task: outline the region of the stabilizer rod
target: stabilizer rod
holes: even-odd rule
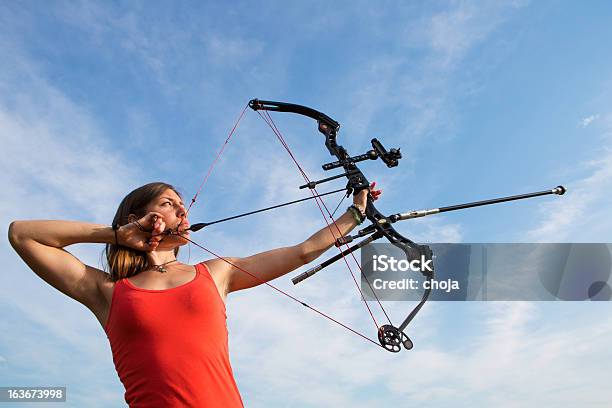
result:
[[[393,223],[398,221],[421,217],[444,212],[459,210],[480,206],[488,205],[511,201],[536,197],[550,194],[563,195],[568,190],[563,186],[558,186],[555,188],[550,190],[498,198],[455,205],[431,209],[411,211],[410,212],[394,214],[384,219],[379,220],[380,225],[388,222]]]
[[[382,237],[382,234],[374,233],[374,234],[354,245],[330,258],[322,263],[308,270],[293,278],[292,279],[293,284],[295,285],[312,276],[324,268],[341,259],[345,256]]]

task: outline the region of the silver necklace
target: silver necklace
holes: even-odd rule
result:
[[[159,272],[164,273],[168,272],[166,271],[168,270],[164,267],[169,264],[178,261],[175,259],[161,264],[159,265],[152,265],[153,268]]]

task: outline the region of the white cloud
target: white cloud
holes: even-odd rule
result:
[[[591,124],[594,121],[599,118],[600,115],[599,114],[595,114],[584,118],[581,120],[581,125],[584,129],[585,128]]]
[[[435,70],[438,76],[441,72],[450,73],[465,59],[467,54],[483,42],[497,30],[518,11],[528,5],[528,1],[510,2],[463,2],[452,2],[446,7],[424,15],[405,25],[401,39],[406,47],[424,50],[429,63],[428,70]]]
[[[260,55],[263,49],[263,44],[257,41],[240,38],[227,38],[217,35],[211,35],[204,39],[208,51],[208,55],[214,63],[224,67],[231,66],[235,67],[239,64],[243,64],[247,61],[255,58]]]
[[[66,198],[74,206],[84,210],[97,221],[110,217],[108,201],[117,201],[118,196],[135,179],[133,170],[123,162],[123,158],[112,150],[105,136],[99,129],[95,119],[82,107],[72,101],[56,88],[47,82],[34,64],[16,48],[0,42],[1,53],[11,56],[10,61],[6,59],[0,66],[0,85],[4,91],[0,100],[0,133],[3,143],[3,153],[0,157],[0,164],[4,170],[0,175],[0,181],[7,190],[9,200],[3,200],[0,205],[5,209],[2,216],[15,216],[19,213],[25,215],[26,211],[32,214],[44,208],[44,212],[66,206]]]
[[[1,41],[0,52],[7,57],[0,61],[0,136],[2,143],[0,182],[3,187],[3,198],[0,202],[0,223],[6,227],[13,219],[76,219],[107,224],[114,213],[113,206],[131,185],[136,183],[138,172],[112,147],[97,121],[89,112],[48,81],[42,69],[17,45]],[[17,256],[5,239],[0,244],[0,253],[5,261],[6,279],[0,290],[4,320],[14,319],[14,324],[4,330],[1,345],[5,359],[0,364],[2,370],[9,368],[9,373],[1,372],[1,378],[17,378],[27,372],[30,378],[43,384],[59,377],[77,384],[78,378],[69,374],[79,372],[90,378],[103,378],[112,372],[112,360],[105,358],[103,362],[83,371],[84,361],[99,355],[108,356],[108,346],[100,326],[88,310],[56,291],[35,275]],[[98,265],[100,247],[89,245],[87,249],[77,246],[68,249],[90,265]],[[84,401],[77,390],[73,393],[75,401]],[[90,401],[81,406],[96,406],[97,402]],[[118,385],[115,380],[109,389]]]
[[[476,321],[476,330],[472,337],[459,348],[451,346],[448,351],[431,346],[416,352],[410,367],[418,367],[419,375],[414,377],[408,382],[399,375],[390,379],[394,394],[402,394],[414,402],[425,403],[430,406],[470,406],[477,400],[479,405],[509,407],[543,405],[571,405],[597,406],[610,397],[608,392],[604,395],[590,394],[604,384],[606,366],[610,353],[602,339],[607,338],[612,334],[612,323],[609,318],[596,325],[594,319],[577,318],[570,333],[565,330],[566,321],[546,322],[544,311],[554,309],[567,310],[575,305],[557,304],[544,308],[535,303],[515,302],[487,302],[487,309],[479,308],[481,316],[472,316]],[[575,370],[584,374],[561,378],[558,373]],[[445,381],[439,381],[442,372]]]
[[[587,175],[567,183],[568,192],[557,200],[553,200],[540,206],[540,211],[544,216],[543,221],[528,232],[528,238],[534,242],[609,242],[609,232],[612,228],[612,222],[609,216],[609,210],[612,206],[612,196],[608,193],[612,187],[612,115],[605,115],[604,122],[607,126],[601,136],[601,145],[597,150],[597,155],[582,163],[578,163],[573,167],[577,171],[586,172]]]

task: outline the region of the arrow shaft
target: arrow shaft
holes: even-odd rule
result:
[[[339,189],[317,195],[280,204],[260,209],[221,219],[209,222],[199,223],[194,224],[187,230],[195,232],[205,227],[219,223],[239,218],[258,213],[263,212],[297,203],[332,194],[337,193],[342,191],[346,191],[346,188]]]

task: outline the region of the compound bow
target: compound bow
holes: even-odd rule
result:
[[[386,216],[377,210],[369,193],[365,213],[367,219],[371,224],[360,230],[355,235],[342,237],[332,215],[320,197],[331,193],[319,194],[316,190],[317,185],[343,177],[348,179],[346,188],[331,192],[347,191],[347,196],[369,187],[370,183],[356,164],[362,161],[380,159],[389,168],[396,167],[401,157],[400,149],[386,149],[378,139],[371,139],[372,149],[361,155],[350,156],[344,147],[336,143],[340,124],[325,114],[308,107],[295,104],[254,99],[248,103],[248,107],[259,113],[276,135],[291,157],[307,183],[299,188],[309,188],[312,194],[311,198],[316,200],[331,233],[337,238],[335,244],[338,248],[345,247],[338,254],[292,279],[293,283],[296,284],[312,276],[322,269],[340,259],[344,259],[358,289],[363,297],[361,290],[346,258],[350,254],[361,270],[353,252],[378,239],[385,238],[393,245],[403,250],[409,259],[421,258],[433,266],[433,253],[429,246],[416,243],[405,237],[395,230],[392,224],[398,221],[444,212],[551,194],[565,194],[565,188],[560,186],[550,190],[426,210],[414,211]],[[322,165],[325,171],[341,168],[344,172],[319,180],[311,181],[298,163],[269,114],[268,111],[293,113],[303,115],[316,120],[318,124],[318,129],[325,137],[325,144],[330,154],[338,160]],[[285,295],[369,341],[391,352],[399,352],[402,346],[409,351],[414,344],[404,331],[425,304],[431,293],[431,284],[426,285],[421,299],[404,320],[397,326],[392,323],[366,276],[362,274],[387,319],[388,324],[378,325],[367,303],[364,302],[378,330],[378,343],[272,285],[267,282],[262,282]],[[193,224],[189,229],[194,232],[212,224],[303,201],[307,199],[302,199],[211,222]],[[235,130],[247,107],[245,107],[196,194],[192,199],[188,211],[194,203],[213,167]],[[422,274],[429,283],[434,279],[434,267],[421,269]],[[189,241],[215,256],[230,262],[191,240]],[[368,237],[351,246],[347,245],[356,238]],[[256,279],[256,275],[232,265]],[[328,223],[323,208],[332,222]]]

